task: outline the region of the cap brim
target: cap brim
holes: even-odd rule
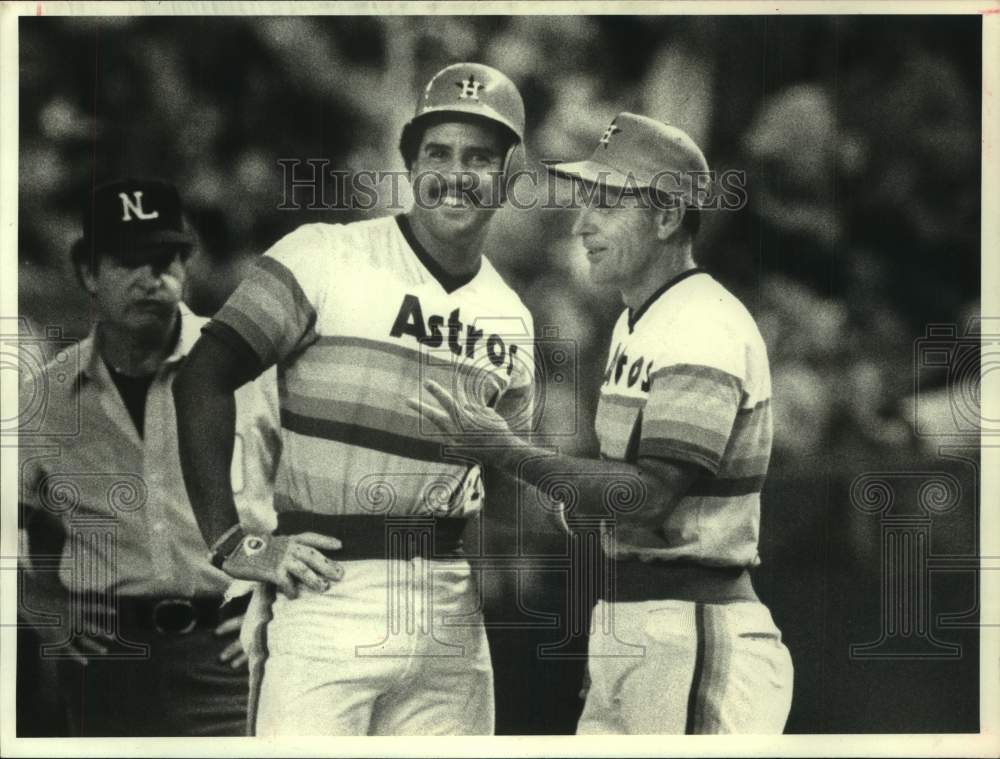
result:
[[[548,170],[554,174],[565,178],[583,181],[592,184],[598,184],[610,187],[621,188],[637,184],[634,177],[630,180],[625,174],[607,165],[591,160],[562,163],[547,166]]]
[[[165,229],[167,230],[159,230],[142,236],[136,241],[138,245],[145,246],[161,244],[179,244],[194,245],[195,241],[194,236],[188,232],[175,230]]]
[[[183,245],[192,246],[196,243],[194,236],[188,232],[170,229],[157,229],[134,235],[117,235],[95,236],[93,241],[96,248],[111,253],[122,251],[142,249],[164,245]]]
[[[675,181],[676,177],[669,172],[649,178],[632,174],[626,174],[610,166],[591,159],[582,161],[562,163],[547,166],[548,170],[556,175],[593,185],[602,186],[618,190],[632,191],[636,188],[651,189],[661,197],[679,197],[693,207],[699,204],[691,198],[691,191],[689,185]]]

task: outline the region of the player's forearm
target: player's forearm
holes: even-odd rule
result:
[[[207,545],[211,545],[228,529],[239,520],[232,492],[230,478],[230,470],[234,445],[236,414],[236,404],[233,391],[220,383],[201,367],[193,353],[187,365],[182,369],[175,381],[173,391],[176,413],[181,466],[186,487],[196,520]]]
[[[553,501],[574,501],[566,504],[576,516],[618,517],[623,508],[629,512],[643,507],[660,494],[660,485],[644,475],[638,467],[624,462],[578,457],[555,453],[527,444],[511,448],[498,458],[502,469],[539,489]]]

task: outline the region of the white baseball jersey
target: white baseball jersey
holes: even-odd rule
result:
[[[751,566],[759,563],[757,550],[760,516],[760,493],[767,471],[771,447],[770,377],[765,346],[753,318],[741,303],[707,273],[695,268],[673,281],[636,312],[625,311],[615,326],[595,423],[602,456],[634,463],[642,456],[694,463],[704,471],[657,531],[619,524],[614,548],[617,558],[682,559],[710,565]]]
[[[485,258],[476,274],[464,281],[447,276],[415,238],[404,215],[340,225],[306,224],[279,241],[257,263],[206,329],[226,339],[234,331],[251,346],[264,366],[277,362],[283,446],[275,494],[276,511],[307,511],[322,514],[372,514],[464,516],[481,508],[477,469],[443,460],[440,434],[405,404],[408,398],[421,397],[421,379],[432,378],[457,394],[469,393],[490,404],[505,396],[505,405],[519,407],[530,417],[533,370],[532,321],[529,311]]]
[[[771,445],[770,382],[766,349],[753,319],[740,302],[709,275],[696,268],[667,283],[640,309],[623,313],[615,328],[596,421],[602,456],[635,464],[643,456],[686,462],[700,467],[701,474],[659,525],[644,527],[620,521],[604,532],[605,551],[618,560],[618,601],[600,600],[595,608],[588,645],[591,686],[577,730],[579,734],[781,733],[790,710],[793,676],[792,661],[767,608],[755,598],[746,568],[759,563],[760,492],[767,472]]]
[[[207,328],[225,340],[236,334],[253,349],[263,365],[277,363],[283,450],[275,488],[279,522],[300,512],[347,517],[369,515],[468,516],[483,507],[478,468],[444,456],[441,435],[406,403],[421,396],[421,379],[432,378],[455,394],[518,409],[525,422],[531,418],[533,367],[533,325],[528,310],[485,258],[473,276],[459,279],[446,274],[416,240],[404,215],[343,225],[307,224],[281,240],[262,258]],[[252,667],[249,727],[257,734],[490,734],[493,729],[492,671],[478,595],[468,562],[458,558],[430,561],[418,557],[391,563],[382,558],[344,561],[344,576],[324,594],[304,589],[294,601],[257,592],[243,632]],[[416,626],[395,622],[401,608],[423,622]],[[447,625],[442,616],[464,620],[460,625]],[[348,550],[352,537],[340,534]]]

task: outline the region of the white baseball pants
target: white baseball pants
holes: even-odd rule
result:
[[[348,735],[491,735],[495,726],[492,668],[476,585],[466,560],[358,560],[342,562],[344,578],[322,594],[305,589],[293,600],[258,587],[244,626],[243,641],[251,660],[251,704],[248,724],[251,734],[267,736]]]
[[[767,608],[758,602],[711,604],[671,600],[608,603],[602,600],[595,607],[588,646],[589,689],[577,734],[781,734],[790,711],[793,681],[792,661]]]

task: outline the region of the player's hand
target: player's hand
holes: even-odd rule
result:
[[[214,633],[216,637],[236,637],[225,646],[219,656],[219,662],[228,663],[234,669],[240,669],[247,665],[248,659],[239,638],[239,634],[245,615],[241,614],[227,619],[215,628]]]
[[[235,578],[273,583],[283,594],[292,599],[297,598],[301,585],[317,592],[324,592],[330,587],[330,583],[338,581],[343,577],[343,569],[339,564],[326,557],[318,549],[329,551],[340,550],[342,542],[333,537],[310,532],[294,535],[269,536],[247,535],[222,564],[222,569]]]
[[[455,446],[471,446],[487,442],[492,446],[513,446],[521,442],[511,430],[506,420],[492,408],[467,398],[458,399],[434,380],[424,380],[423,385],[425,393],[436,401],[438,407],[422,399],[409,398],[407,404],[435,426]]]

